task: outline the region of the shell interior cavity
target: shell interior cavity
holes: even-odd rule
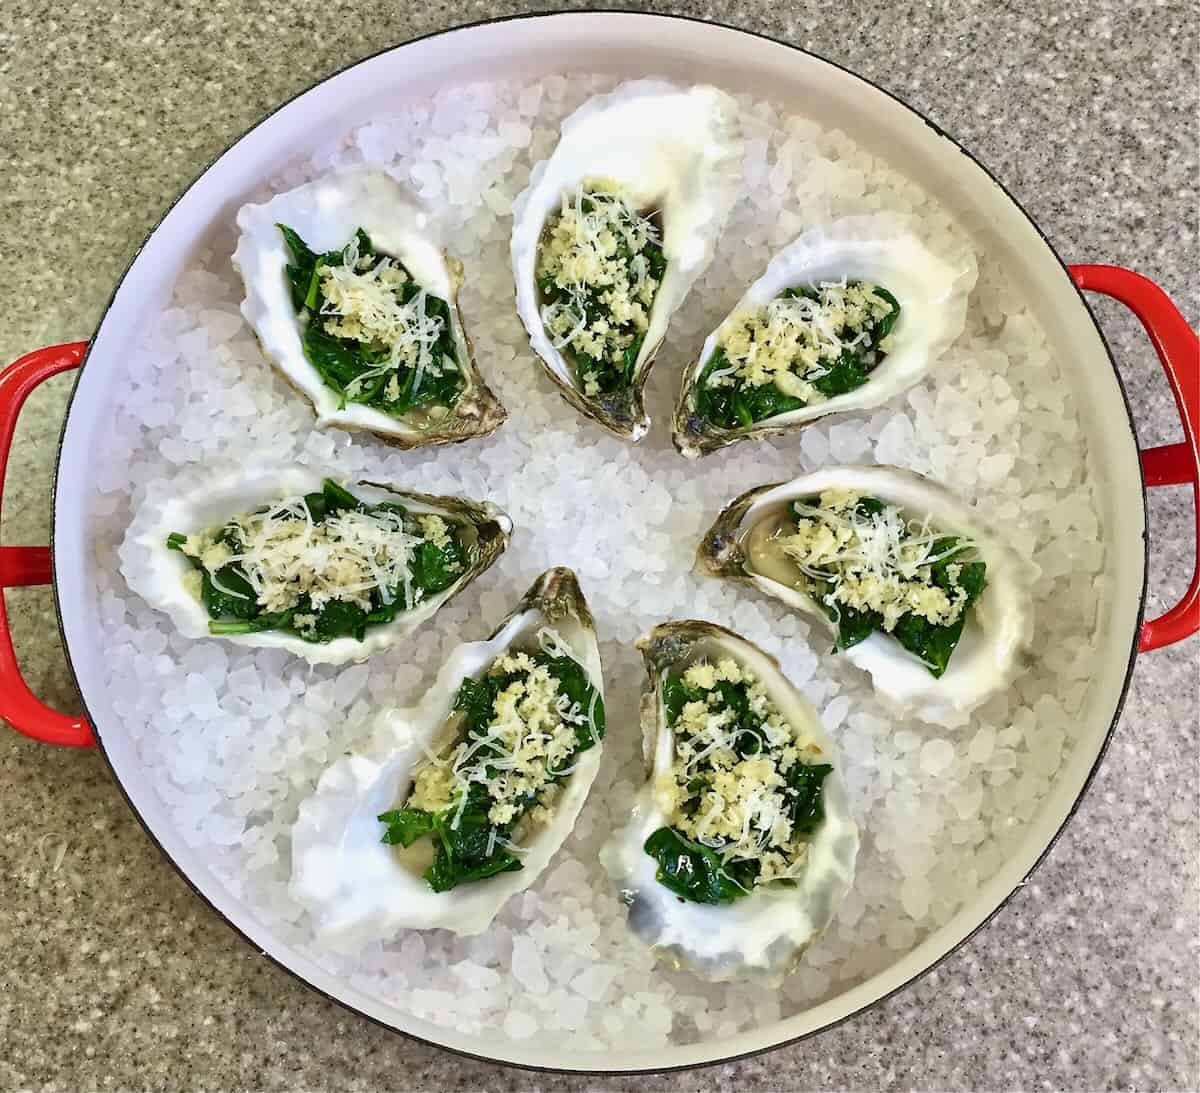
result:
[[[485,383],[475,363],[457,301],[463,266],[443,251],[430,214],[390,175],[376,167],[356,166],[336,171],[259,204],[245,205],[237,214],[240,237],[232,260],[246,287],[241,312],[256,334],[264,354],[289,383],[313,403],[319,426],[369,431],[399,447],[408,448],[488,436],[506,419],[506,412]],[[368,284],[362,314],[372,313],[418,345],[426,345],[447,326],[459,391],[448,408],[440,399],[421,405],[415,394],[404,399],[415,404],[394,415],[381,408],[379,392],[399,398],[401,376],[414,388],[423,379],[424,364],[411,370],[378,368],[358,397],[377,391],[369,401],[354,401],[350,390],[332,388],[305,352],[311,317],[302,322],[287,274],[296,259],[279,225],[288,226],[317,255],[344,250],[361,230],[388,267],[398,262],[425,295],[399,311],[396,294],[380,283]],[[356,333],[342,322],[351,350],[367,339],[367,319]],[[380,277],[365,257],[356,272],[370,282]],[[329,306],[314,292],[309,303],[318,310]],[[395,376],[395,387],[387,387],[388,376]],[[431,362],[430,373],[443,365]]]
[[[285,499],[298,502],[307,495],[321,492],[325,480],[340,481],[334,472],[294,467],[262,470],[230,476],[171,497],[161,504],[148,500],[129,530],[121,568],[131,587],[156,608],[168,614],[179,631],[192,638],[210,638],[213,619],[197,588],[198,567],[182,552],[167,548],[167,538],[175,534],[196,535],[223,527],[231,519],[275,507]],[[363,660],[401,640],[494,563],[507,546],[512,527],[510,518],[493,505],[454,497],[429,495],[364,481],[345,484],[356,499],[367,505],[398,504],[414,517],[437,516],[462,548],[463,569],[449,585],[427,596],[416,596],[413,606],[397,612],[393,620],[366,627],[363,637],[341,636],[325,642],[308,640],[293,633],[275,630],[219,635],[238,645],[285,649],[313,663],[339,664]]]
[[[964,329],[968,297],[978,273],[970,250],[948,260],[932,253],[901,217],[892,213],[846,217],[807,231],[775,255],[760,278],[751,284],[730,314],[706,340],[696,361],[686,370],[672,425],[675,447],[691,459],[743,440],[783,434],[829,414],[876,407],[920,380]],[[855,282],[884,288],[899,304],[899,313],[884,343],[886,351],[858,386],[839,394],[840,387],[831,387],[832,395],[794,389],[794,380],[786,385],[803,405],[731,427],[707,418],[698,403],[699,387],[721,377],[704,374],[714,354],[747,315],[761,314],[787,290],[819,290],[822,284],[854,287]],[[825,374],[838,358],[837,340],[845,345],[851,336],[844,334],[842,339],[823,339],[822,357],[811,366]],[[734,375],[723,382],[738,382]]]
[[[730,502],[704,537],[697,552],[697,571],[751,585],[798,610],[820,619],[836,636],[837,628],[827,608],[816,600],[796,563],[778,549],[777,538],[791,528],[789,508],[794,501],[818,498],[827,491],[845,491],[895,507],[905,520],[923,523],[938,534],[968,540],[986,568],[986,587],[966,611],[965,625],[940,677],[890,634],[879,629],[838,654],[871,674],[877,695],[893,711],[950,727],[960,726],[975,707],[1010,684],[1023,663],[1034,629],[1031,589],[1038,575],[1036,564],[1019,556],[961,499],[937,483],[915,473],[889,466],[832,466],[783,483],[755,488]]]
[[[648,776],[636,799],[629,825],[615,833],[602,851],[602,861],[629,905],[628,926],[667,962],[715,981],[746,977],[777,983],[829,924],[852,882],[859,841],[858,829],[850,815],[837,750],[823,730],[811,705],[783,674],[776,660],[748,641],[723,628],[700,620],[661,624],[639,641],[649,679],[641,707]],[[663,785],[672,785],[676,743],[664,700],[664,683],[698,662],[716,664],[728,657],[762,684],[770,700],[798,739],[809,740],[823,763],[833,765],[822,783],[823,818],[808,837],[806,852],[791,884],[755,884],[747,894],[726,903],[705,903],[681,898],[658,880],[656,860],[644,849],[648,838],[672,821],[664,806]],[[741,806],[747,817],[754,815],[750,803]]]
[[[550,377],[573,407],[619,436],[637,441],[649,428],[642,393],[649,369],[668,329],[669,321],[712,258],[717,240],[736,198],[740,140],[735,133],[736,105],[728,95],[708,85],[683,89],[659,80],[638,80],[621,85],[611,93],[591,99],[563,122],[560,141],[549,159],[535,166],[529,187],[515,201],[511,248],[518,312]],[[582,188],[600,185],[618,193],[634,211],[650,218],[659,229],[665,268],[648,313],[627,383],[608,393],[587,393],[571,359],[569,343],[549,335],[544,320],[546,302],[538,285],[540,249],[547,240],[547,224],[578,199]]]
[[[490,640],[461,645],[452,652],[418,706],[381,713],[368,753],[340,759],[323,773],[312,796],[302,803],[293,832],[292,893],[310,911],[320,942],[339,951],[355,951],[371,941],[386,940],[403,928],[443,928],[465,936],[484,931],[509,898],[534,883],[571,831],[601,762],[602,738],[577,753],[553,803],[551,815],[527,835],[520,852],[521,867],[436,893],[422,874],[428,864],[429,838],[404,848],[380,841],[386,827],[379,817],[406,801],[421,763],[444,742],[464,679],[479,680],[499,656],[514,650],[535,651],[547,643],[576,662],[603,703],[601,663],[592,618],[572,571],[557,567],[544,573]]]

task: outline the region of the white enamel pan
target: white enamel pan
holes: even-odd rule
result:
[[[204,900],[253,945],[310,986],[384,1026],[458,1052],[526,1067],[605,1072],[670,1069],[713,1063],[787,1044],[851,1017],[922,975],[985,923],[1037,865],[1071,815],[1099,762],[1119,713],[1135,656],[1192,634],[1200,627],[1200,581],[1194,576],[1183,600],[1158,620],[1142,620],[1147,572],[1145,486],[1197,482],[1200,362],[1197,338],[1162,291],[1137,273],[1106,265],[1066,265],[1015,200],[953,140],[905,104],[852,73],[790,46],[729,28],[679,18],[623,13],[571,13],[502,20],[446,31],[387,50],[334,75],[286,104],[243,136],[196,179],[151,233],[125,273],[90,344],[78,343],[33,351],[0,374],[0,484],[20,406],[37,383],[65,369],[79,368],[61,438],[53,503],[53,545],[49,548],[0,548],[0,587],[53,582],[64,643],[87,714],[72,718],[42,706],[19,677],[0,599],[0,715],[20,732],[55,745],[100,747],[133,810],[166,856]],[[1083,735],[1050,790],[1024,841],[952,919],[885,970],[806,1012],[726,1038],[625,1055],[566,1053],[549,1038],[517,1043],[432,1025],[366,994],[324,970],[273,934],[186,845],[145,774],[104,678],[105,638],[93,576],[89,513],[97,491],[92,453],[114,405],[128,388],[123,373],[151,317],[165,305],[171,286],[215,222],[224,223],[278,165],[357,125],[386,105],[429,94],[449,83],[574,71],[609,71],[624,77],[654,74],[759,94],[847,134],[914,179],[961,218],[978,243],[1005,265],[1048,335],[1053,353],[1072,384],[1100,487],[1108,588],[1090,697],[1082,712]],[[1140,453],[1117,369],[1081,289],[1112,295],[1131,308],[1149,332],[1173,386],[1186,440]]]

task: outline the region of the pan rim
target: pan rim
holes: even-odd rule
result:
[[[103,734],[84,697],[64,628],[55,549],[56,518],[51,524],[50,549],[55,578],[52,591],[66,660],[100,750],[117,786],[147,836],[193,892],[240,938],[311,990],[351,1012],[394,1033],[464,1058],[532,1072],[614,1076],[676,1072],[721,1065],[791,1046],[844,1023],[876,1007],[931,972],[989,924],[1050,853],[1079,808],[1104,757],[1128,695],[1145,605],[1148,567],[1148,540],[1142,527],[1142,568],[1135,627],[1131,636],[1125,672],[1112,715],[1092,763],[1069,809],[1041,852],[1020,879],[972,929],[932,961],[878,997],[817,1028],[758,1047],[700,1061],[637,1067],[596,1068],[547,1065],[516,1061],[477,1053],[398,1027],[355,1006],[313,982],[279,956],[260,948],[254,938],[215,904],[168,851],[134,803],[105,747]],[[359,66],[419,42],[498,24],[612,16],[704,25],[784,47],[835,69],[899,104],[983,172],[1035,231],[1079,298],[1103,346],[1125,410],[1124,423],[1137,448],[1131,405],[1115,359],[1088,300],[1071,279],[1067,265],[1029,212],[982,162],[928,117],[895,94],[842,65],[813,52],[765,34],[729,24],[682,15],[659,14],[632,9],[616,8],[517,13],[448,27],[386,46],[329,74],[285,100],[246,129],[207,162],[172,201],[135,250],[101,313],[96,330],[100,331],[131,268],[168,215],[214,165],[270,119],[297,100]],[[67,403],[53,470],[52,512],[58,513],[58,481],[63,471],[63,449],[81,377],[90,360],[93,335]],[[1145,480],[1141,478],[1143,517],[1146,511]]]

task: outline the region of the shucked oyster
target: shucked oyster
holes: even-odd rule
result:
[[[686,372],[673,419],[673,441],[682,454],[692,459],[741,440],[784,434],[824,415],[878,406],[916,382],[937,360],[964,328],[967,298],[977,276],[973,258],[966,256],[951,264],[932,254],[897,216],[878,214],[848,217],[806,232],[778,253],[718,329],[706,339],[698,359]]]
[[[172,499],[130,530],[131,538],[144,549],[145,561],[123,565],[126,579],[149,603],[170,615],[180,632],[190,637],[220,636],[241,645],[284,648],[314,663],[341,663],[363,659],[397,642],[494,563],[506,547],[512,521],[492,504],[409,492],[367,482],[344,484],[313,469],[290,468],[234,476]]]
[[[1032,631],[1031,568],[982,521],[975,511],[943,487],[916,474],[888,466],[834,466],[783,483],[751,489],[728,505],[701,542],[697,555],[697,570],[750,584],[789,605],[823,620],[836,636],[836,645],[851,662],[871,673],[879,697],[896,710],[949,726],[961,723],[972,709],[1012,681]]]
[[[313,795],[302,804],[293,832],[292,895],[309,910],[322,943],[347,952],[392,936],[401,928],[444,928],[463,935],[483,932],[508,899],[534,882],[570,833],[599,767],[605,726],[601,666],[592,619],[573,573],[562,567],[545,572],[490,640],[462,645],[453,652],[419,706],[381,715],[372,755],[340,759],[323,774]]]
[[[735,168],[740,146],[734,134],[735,104],[726,94],[706,85],[683,89],[662,81],[642,80],[623,84],[611,93],[593,98],[563,122],[559,144],[549,159],[535,167],[529,186],[515,201],[511,250],[518,309],[535,351],[565,398],[577,409],[620,437],[637,441],[649,427],[641,392],[672,315],[708,264],[736,196]]]
[[[688,621],[659,625],[639,642],[650,682],[641,705],[648,778],[636,801],[631,822],[606,844],[601,859],[630,902],[629,927],[670,963],[687,966],[706,978],[721,981],[748,974],[778,980],[828,925],[852,882],[859,838],[849,813],[836,752],[811,707],[770,656],[732,632],[706,622]]]
[[[360,166],[337,171],[257,205],[245,205],[236,217],[241,234],[232,259],[247,288],[242,313],[255,332],[266,357],[315,407],[319,426],[369,431],[402,448],[459,441],[493,433],[507,414],[479,374],[457,303],[463,267],[443,252],[426,211],[384,170]]]

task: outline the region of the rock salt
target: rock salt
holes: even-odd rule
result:
[[[514,1040],[524,1040],[533,1036],[539,1029],[539,1022],[533,1015],[520,1011],[512,1011],[503,1020],[503,1030],[505,1035]]]
[[[511,965],[512,974],[526,989],[535,994],[544,994],[550,987],[542,962],[541,953],[531,938],[519,935],[514,938]]]
[[[925,773],[935,776],[939,775],[946,771],[954,761],[955,753],[953,745],[949,741],[942,739],[935,739],[926,742],[921,748],[920,757],[921,768]]]
[[[668,343],[649,387],[656,428],[637,448],[621,444],[575,413],[546,382],[511,303],[507,202],[526,185],[531,163],[553,148],[561,118],[598,85],[575,74],[533,83],[449,89],[428,102],[391,103],[346,141],[325,142],[318,166],[285,167],[260,193],[299,183],[327,165],[359,158],[394,165],[442,219],[467,270],[461,300],[481,366],[512,414],[491,440],[397,454],[367,437],[313,430],[311,411],[267,366],[235,309],[242,293],[223,241],[180,275],[172,303],[147,324],[145,350],[131,355],[124,393],[97,457],[104,493],[91,510],[96,605],[115,638],[105,669],[146,771],[186,843],[223,875],[251,913],[323,963],[333,961],[288,893],[289,824],[329,760],[372,744],[371,723],[380,710],[420,698],[451,646],[487,636],[543,566],[569,563],[580,573],[601,634],[610,719],[602,769],[575,837],[532,888],[512,898],[482,939],[413,932],[337,964],[362,989],[425,1019],[489,1038],[532,1039],[549,1029],[579,1052],[723,1037],[803,1007],[880,971],[944,920],[1006,859],[1004,844],[1032,817],[1073,747],[1090,672],[1096,607],[1113,594],[1101,571],[1104,538],[1070,390],[1020,294],[993,260],[983,261],[966,333],[932,375],[869,417],[817,422],[784,439],[732,448],[695,469],[673,453],[662,420],[686,352]],[[635,702],[643,671],[631,641],[660,620],[691,615],[748,628],[817,704],[838,741],[864,843],[854,887],[838,921],[780,993],[660,971],[624,923],[625,911],[596,858],[605,832],[624,820],[643,774]],[[1046,560],[1033,593],[1057,609],[1038,618],[1042,656],[986,718],[980,713],[952,739],[886,713],[864,675],[828,653],[825,633],[774,601],[689,573],[697,538],[716,512],[745,487],[792,477],[803,467],[874,458],[945,478],[984,510],[1026,556]],[[349,475],[492,500],[515,517],[513,544],[495,567],[406,643],[359,666],[309,668],[284,655],[180,637],[115,575],[116,550],[141,503],[160,504],[186,483],[268,458],[281,463],[335,464]],[[741,199],[710,270],[698,279],[673,325],[693,339],[716,327],[738,295],[729,269],[757,276],[771,252],[814,221],[871,209],[910,210],[930,245],[949,254],[965,245],[961,230],[919,189],[841,134],[746,97],[744,122],[753,135]],[[145,560],[122,547],[118,560],[127,573]],[[250,839],[250,816],[271,831]],[[214,225],[231,241],[232,221]]]

